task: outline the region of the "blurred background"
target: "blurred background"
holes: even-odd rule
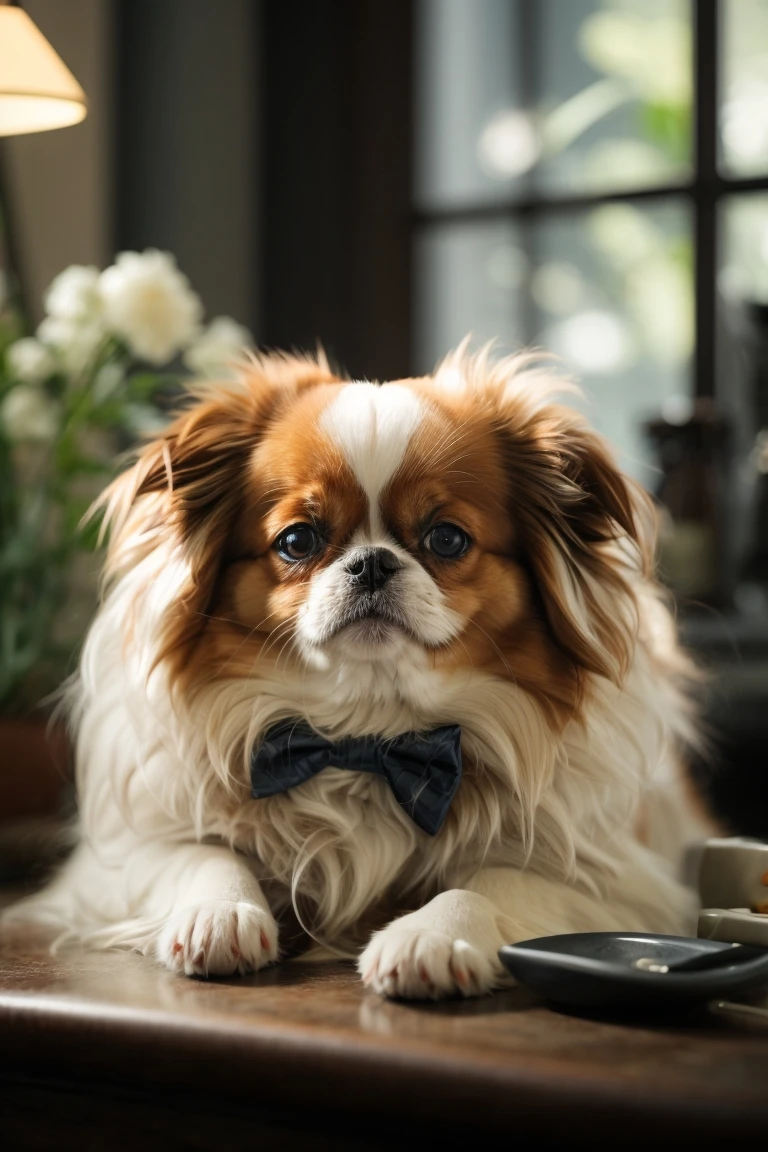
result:
[[[75,126],[0,140],[1,252],[0,501],[0,819],[36,819],[60,806],[62,772],[31,768],[34,706],[70,667],[95,597],[92,538],[75,530],[80,515],[113,467],[114,454],[161,418],[183,375],[206,373],[239,337],[261,345],[313,348],[318,340],[354,376],[382,379],[426,372],[469,332],[477,344],[496,337],[504,350],[534,345],[550,350],[582,384],[589,417],[612,442],[622,465],[656,496],[662,516],[660,570],[676,597],[683,634],[712,676],[705,695],[712,763],[699,765],[718,811],[737,831],[768,836],[768,0],[177,0],[27,0],[22,6],[71,71],[87,100],[88,116]],[[164,294],[178,339],[144,341],[137,307]],[[148,256],[110,268],[118,252],[170,252],[177,263]],[[54,281],[71,264],[81,272]]]

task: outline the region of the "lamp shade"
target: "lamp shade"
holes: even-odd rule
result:
[[[74,77],[28,15],[20,8],[3,5],[0,9],[0,136],[24,134],[73,125],[83,120],[87,113],[86,97]]]

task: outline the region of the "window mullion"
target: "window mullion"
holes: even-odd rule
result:
[[[717,152],[718,98],[718,51],[717,44],[718,0],[698,0],[693,4],[694,88],[694,159],[696,175],[693,186],[694,230],[694,284],[695,318],[694,387],[697,396],[710,397],[715,395],[717,287],[717,209],[718,191]]]

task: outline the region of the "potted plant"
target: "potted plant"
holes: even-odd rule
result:
[[[93,500],[114,473],[122,451],[163,424],[182,377],[231,376],[233,358],[253,341],[248,331],[226,316],[202,325],[203,305],[169,254],[151,250],[122,253],[107,270],[73,265],[55,279],[45,295],[45,316],[34,337],[22,335],[16,311],[0,298],[0,820],[55,807],[63,776],[61,746],[55,759],[45,735],[46,712],[39,709],[72,670],[77,650],[96,603],[98,523],[82,519]]]

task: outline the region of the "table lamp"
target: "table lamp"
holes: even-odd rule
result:
[[[73,125],[83,120],[87,113],[86,97],[75,78],[31,19],[16,3],[0,1],[0,137],[36,132]]]

